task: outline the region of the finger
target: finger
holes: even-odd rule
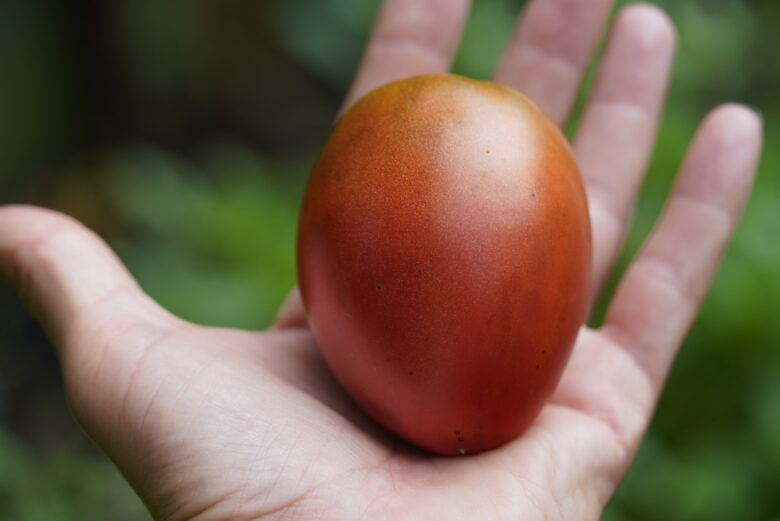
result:
[[[400,79],[421,74],[447,72],[452,60],[469,10],[470,0],[385,0],[379,15],[356,78],[346,99],[344,109],[348,108],[358,99],[370,91],[386,83]]]
[[[102,240],[75,220],[62,214],[40,208],[21,206],[0,206],[0,273],[12,283],[51,334],[64,359],[74,357],[80,359],[90,357],[89,349],[93,342],[79,341],[104,323],[116,325],[119,317],[123,325],[132,320],[141,322],[163,315],[163,311],[144,294],[118,259]]]
[[[614,0],[532,0],[521,18],[512,40],[499,63],[495,76],[496,81],[514,88],[530,97],[555,121],[561,126],[565,123],[575,99],[584,73],[607,19]]]
[[[307,317],[301,296],[300,291],[298,287],[294,287],[288,295],[280,308],[275,322],[270,328],[276,330],[295,329],[299,329],[308,327]]]
[[[594,247],[593,274],[594,298],[597,294],[622,242],[627,222],[654,144],[659,118],[669,81],[675,45],[675,31],[671,21],[661,9],[648,4],[635,4],[624,9],[619,13],[606,48],[595,85],[574,142],[574,147],[587,189],[591,214]]]
[[[748,109],[737,105],[725,105],[712,112],[702,125],[688,153],[676,186],[652,235],[625,275],[607,312],[603,332],[631,354],[647,374],[656,392],[660,389],[672,361],[700,305],[750,192],[760,152],[762,138],[761,123],[757,115]]]

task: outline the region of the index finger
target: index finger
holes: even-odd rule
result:
[[[345,101],[342,111],[346,110],[358,99],[370,91],[389,82],[420,74],[439,73],[448,71],[469,11],[470,0],[385,0],[378,17],[358,72]]]

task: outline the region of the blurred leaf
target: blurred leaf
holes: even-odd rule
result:
[[[273,180],[275,171],[244,149],[212,150],[204,166],[189,165],[159,151],[146,149],[119,160],[115,174],[110,178],[115,205],[143,235],[143,240],[118,242],[117,247],[130,268],[153,297],[176,314],[199,323],[246,328],[259,328],[269,324],[284,296],[294,285],[294,248],[297,199],[290,187]]]
[[[362,48],[367,39],[373,16],[378,10],[379,0],[277,0],[275,35],[293,57],[312,72],[331,85],[343,90],[347,87],[362,55]]]
[[[106,519],[106,513],[110,511],[110,519],[117,521],[141,521],[150,519],[146,510],[116,469],[107,459],[87,456],[83,454],[65,452],[53,453],[48,451],[38,454],[0,428],[0,519],[18,521],[77,521]]]
[[[490,79],[506,45],[510,40],[515,23],[514,17],[519,11],[518,2],[502,0],[474,2],[453,67],[454,72],[469,77],[486,80]]]

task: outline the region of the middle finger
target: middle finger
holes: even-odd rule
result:
[[[496,81],[520,91],[537,103],[555,122],[562,126],[566,122],[580,86],[586,68],[611,10],[614,0],[532,0],[520,19],[515,33],[500,62],[495,75]]]

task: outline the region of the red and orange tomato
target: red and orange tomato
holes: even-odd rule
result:
[[[571,149],[557,127],[528,99],[507,87],[448,75],[427,75],[391,83],[366,96],[339,120],[313,170],[302,206],[298,242],[299,281],[311,328],[331,369],[355,401],[381,425],[418,446],[438,454],[468,454],[494,448],[514,438],[533,421],[556,386],[587,311],[591,253],[590,227],[585,192]]]

